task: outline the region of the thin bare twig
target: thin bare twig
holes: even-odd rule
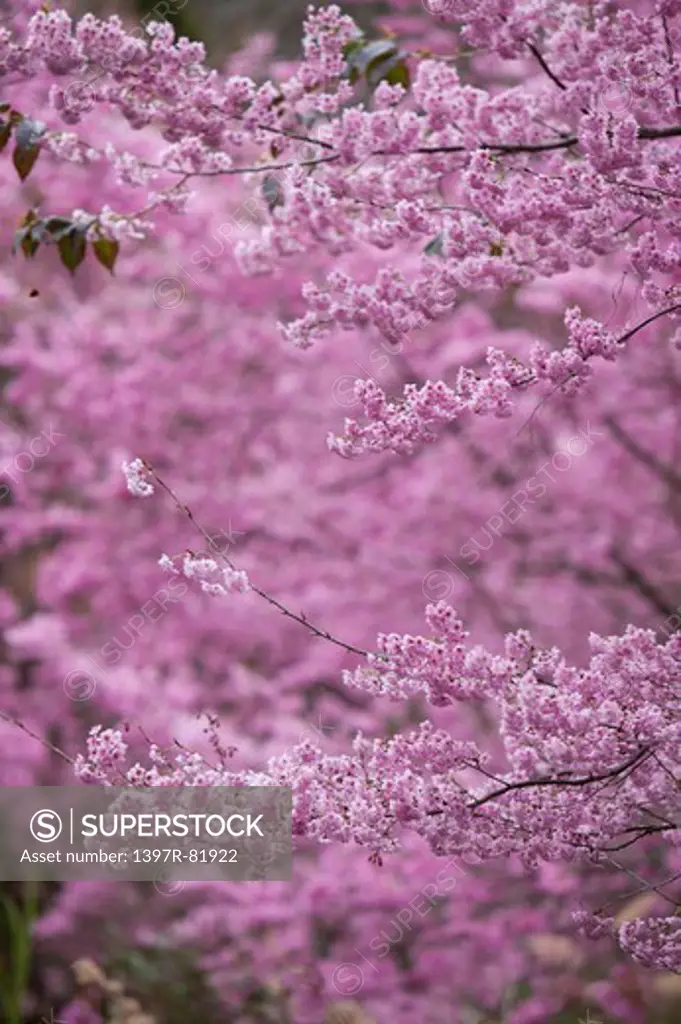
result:
[[[35,732],[20,720],[15,718],[0,710],[0,719],[13,726],[18,728],[31,738],[35,740],[48,750],[72,765],[75,764],[75,760],[59,748]]]
[[[364,657],[368,657],[370,652],[346,642],[336,637],[328,631],[316,626],[308,620],[304,613],[297,613],[292,611],[276,598],[257,586],[249,578],[249,585],[251,590],[285,616],[302,625],[314,635],[331,643],[350,653]],[[210,536],[197,521],[188,505],[184,504],[175,493],[162,479],[152,466],[146,460],[142,460],[149,473],[158,484],[171,498],[176,506],[198,531],[207,542],[211,551],[212,541]],[[216,552],[231,570],[237,571],[236,565],[222,552]]]

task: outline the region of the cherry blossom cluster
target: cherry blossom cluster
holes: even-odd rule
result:
[[[161,207],[178,213],[186,208],[193,179],[241,172],[278,181],[262,232],[237,246],[243,269],[259,274],[276,268],[283,258],[319,247],[338,254],[365,245],[384,251],[406,243],[419,258],[409,270],[380,271],[372,283],[360,283],[342,272],[304,290],[309,312],[282,325],[287,340],[306,348],[333,327],[371,327],[398,339],[412,317],[440,318],[463,291],[491,292],[566,272],[570,266],[591,266],[618,250],[645,284],[644,296],[654,315],[671,316],[679,310],[673,272],[679,259],[678,182],[672,167],[679,124],[678,73],[670,56],[679,35],[676,6],[659,2],[615,15],[605,5],[595,15],[578,3],[564,5],[558,17],[549,0],[516,5],[494,1],[470,12],[465,4],[446,4],[440,13],[446,23],[459,25],[457,47],[471,46],[523,64],[527,82],[493,90],[467,81],[453,63],[437,57],[404,57],[405,83],[379,77],[370,103],[358,97],[351,72],[371,67],[357,25],[335,5],[309,11],[304,30],[302,62],[285,82],[257,84],[241,75],[222,78],[206,66],[203,46],[175,38],[169,24],[151,23],[140,34],[129,34],[118,17],[100,20],[89,14],[76,23],[63,11],[38,11],[21,40],[5,29],[2,61],[8,75],[26,79],[42,71],[75,81],[52,89],[55,112],[74,126],[99,104],[119,111],[135,130],[154,125],[169,145],[151,159],[107,145],[103,153],[70,133],[37,132],[35,141],[58,159],[113,162],[116,180],[134,188],[153,186],[141,208],[121,216],[107,206],[92,217],[88,231],[103,230],[116,240],[139,236],[152,227],[147,215]],[[587,376],[586,360],[596,354],[612,357],[619,339],[586,316],[588,339],[572,316],[563,353],[538,348],[528,368],[508,366],[500,353],[491,353],[491,374],[483,379],[466,367],[452,386],[441,381],[407,386],[395,402],[367,381],[357,390],[365,421],[347,420],[343,435],[330,437],[331,448],[346,456],[372,451],[410,452],[465,409],[509,415],[509,388],[546,380],[572,393]],[[601,99],[613,86],[625,92],[624,109],[614,114]]]
[[[138,458],[129,463],[123,461],[122,468],[126,478],[127,487],[131,494],[142,497],[146,497],[151,496],[154,492],[154,487],[152,482],[142,460]]]
[[[678,717],[674,711],[678,693],[680,640],[676,635],[660,645],[651,631],[629,627],[621,637],[590,637],[591,660],[587,670],[569,666],[557,649],[541,650],[525,630],[506,637],[505,656],[493,655],[480,646],[467,647],[461,622],[449,605],[439,603],[426,611],[434,638],[391,635],[379,637],[380,655],[369,655],[369,666],[346,675],[346,683],[404,700],[419,690],[436,706],[458,701],[492,701],[499,709],[500,733],[508,768],[500,771],[477,744],[459,741],[425,721],[417,732],[383,741],[356,737],[354,757],[329,758],[306,746],[271,764],[274,780],[292,786],[300,802],[296,811],[311,834],[393,850],[401,824],[419,831],[439,854],[460,854],[467,849],[482,857],[517,852],[528,862],[616,851],[654,834],[678,845]]]
[[[392,634],[378,637],[379,655],[368,655],[369,666],[346,674],[345,683],[405,701],[420,691],[436,707],[458,702],[490,702],[497,706],[504,755],[500,762],[474,742],[458,740],[426,720],[417,731],[386,740],[355,737],[352,755],[327,755],[309,741],[270,761],[267,773],[229,771],[224,764],[207,771],[200,755],[177,754],[162,776],[135,763],[123,778],[147,785],[290,785],[294,795],[294,837],[363,845],[378,854],[398,850],[403,829],[417,832],[438,856],[472,854],[482,859],[516,855],[531,868],[543,860],[601,859],[653,836],[662,836],[673,850],[681,844],[678,814],[679,765],[677,761],[680,726],[676,710],[681,674],[681,641],[677,635],[659,644],[653,632],[629,627],[622,637],[590,636],[591,660],[587,670],[570,667],[557,649],[541,650],[525,630],[507,636],[504,656],[494,655],[481,646],[467,646],[462,622],[443,601],[426,609],[433,637]],[[618,941],[640,961],[681,972],[679,918],[653,919],[620,927]],[[127,749],[120,732],[95,729],[88,740],[88,758],[79,758],[75,771],[82,779],[110,784]]]
[[[288,992],[295,1022],[317,1024],[359,967],[358,999],[379,1024],[491,1016],[542,1024],[580,1004],[622,1024],[653,1019],[679,962],[678,723],[679,493],[679,137],[679,3],[430,2],[416,16],[395,2],[382,29],[365,35],[333,4],[308,13],[299,63],[266,67],[239,53],[222,72],[208,67],[200,45],[175,40],[167,24],[128,30],[120,20],[42,11],[0,37],[6,90],[0,192],[14,224],[41,193],[40,231],[54,210],[70,217],[66,229],[122,241],[114,278],[86,261],[70,280],[45,249],[0,260],[3,357],[1,456],[7,464],[49,423],[64,439],[3,494],[0,699],[0,771],[5,785],[81,780],[96,785],[290,784],[295,795],[296,867],[293,883],[276,888],[191,886],[181,900],[156,899],[110,885],[62,887],[35,927],[48,990],[64,957],[115,955],[100,919],[114,921],[130,948],[173,948],[166,976],[176,978],[187,946],[221,998],[221,1019],[250,1012],[259,991]],[[599,440],[569,468],[530,493],[526,483],[587,422]],[[508,500],[525,504],[484,560],[461,563],[466,543]],[[452,857],[467,870],[445,893],[432,887]],[[364,466],[328,455],[324,435],[341,455],[376,453]],[[115,667],[100,654],[120,634]],[[429,636],[415,634],[428,601]],[[167,479],[182,497],[167,508]],[[361,374],[353,392],[334,387]],[[18,171],[32,173],[19,194]]]
[[[161,556],[159,563],[163,568],[176,575],[182,575],[191,580],[196,579],[200,581],[201,590],[206,593],[216,595],[224,595],[232,591],[239,592],[246,592],[249,588],[248,576],[244,572],[229,567],[220,567],[217,561],[212,558],[197,557],[190,553],[186,553],[182,558],[180,569],[176,568],[174,561],[167,555]]]

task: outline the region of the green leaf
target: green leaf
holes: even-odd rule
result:
[[[31,208],[26,214],[19,228],[14,237],[13,248],[14,254],[20,248],[27,258],[32,258],[39,247],[42,236],[42,224],[35,211]]]
[[[63,237],[76,227],[73,221],[67,218],[54,216],[48,218],[43,222],[45,231],[50,235],[52,241],[58,242]]]
[[[432,239],[423,249],[424,254],[434,256],[439,256],[443,255],[443,234],[440,233]]]
[[[98,238],[91,244],[98,261],[107,269],[112,273],[118,256],[120,246],[117,240],[105,238]]]
[[[11,122],[3,122],[0,126],[0,152],[5,148],[11,136],[12,126]]]
[[[26,257],[30,258],[34,257],[40,245],[40,241],[35,236],[34,229],[30,228],[25,232],[20,242],[21,249]]]
[[[8,115],[6,121],[4,117],[0,118],[0,152],[5,148],[11,136],[12,131],[17,123],[17,112],[13,111],[9,103],[4,102],[0,104],[0,115]]]
[[[22,181],[28,177],[40,153],[39,141],[45,131],[45,125],[41,122],[26,118],[22,118],[16,126],[15,131],[16,146],[13,155],[13,163]]]
[[[37,224],[39,220],[36,209],[30,208],[26,213],[22,221],[21,220],[19,225],[20,229],[25,228],[31,225]]]
[[[8,942],[6,950],[9,967],[0,978],[0,1005],[4,1010],[4,1019],[9,1024],[20,1024],[24,1017],[22,1007],[25,997],[30,969],[31,953],[31,924],[34,917],[34,900],[32,888],[28,884],[23,907],[18,905],[4,894],[0,894],[0,906],[5,912]]]
[[[7,920],[10,933],[13,939],[20,934],[23,928],[23,920],[19,909],[13,901],[6,895],[3,892],[0,896],[0,905],[4,909]]]
[[[17,145],[14,150],[13,157],[13,164],[23,182],[28,176],[39,156],[40,150],[38,146],[22,147]]]
[[[86,231],[81,228],[73,228],[58,241],[58,248],[63,265],[73,273],[84,260],[86,253]]]

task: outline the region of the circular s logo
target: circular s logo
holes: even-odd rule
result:
[[[337,965],[333,972],[331,980],[334,987],[338,993],[344,996],[352,996],[357,994],[364,985],[364,977],[362,969],[354,963],[348,962],[344,962]]]
[[[30,823],[30,832],[35,839],[40,842],[51,842],[58,838],[61,833],[63,825],[60,817],[55,811],[48,809],[43,809],[35,813],[32,817]]]

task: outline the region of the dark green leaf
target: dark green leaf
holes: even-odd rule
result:
[[[57,242],[74,228],[74,223],[69,219],[55,216],[47,218],[44,222],[44,227],[46,232],[50,237],[52,241]]]
[[[92,245],[97,260],[107,269],[113,273],[113,271],[119,250],[119,242],[113,239],[99,238]]]
[[[38,250],[40,243],[35,236],[34,229],[28,229],[23,236],[20,243],[22,250],[27,258],[32,258]]]
[[[73,228],[70,232],[66,234],[59,240],[58,245],[61,260],[65,267],[74,273],[77,268],[84,260],[86,253],[86,234],[84,230],[80,228]]]
[[[30,256],[31,254],[27,249],[24,244],[27,238],[30,238],[30,228],[23,228],[15,232],[12,249],[15,254],[20,248],[24,253],[25,255]]]
[[[25,180],[28,176],[39,156],[40,150],[38,146],[21,147],[17,145],[14,150],[13,155],[13,163],[21,180]]]
[[[40,153],[39,141],[45,131],[45,125],[41,122],[26,118],[21,118],[15,126],[15,138],[16,144],[13,156],[13,163],[22,181],[28,177]]]
[[[30,209],[25,216],[20,226],[19,230],[15,233],[13,247],[13,253],[21,249],[26,257],[30,258],[34,256],[39,246],[42,236],[42,225],[34,209]]]
[[[26,213],[24,217],[19,226],[22,228],[35,224],[39,223],[39,218],[37,214],[37,210],[31,207]]]
[[[443,254],[443,237],[442,233],[440,233],[432,239],[425,247],[423,251],[425,255],[430,255],[434,256]]]
[[[12,129],[11,121],[0,125],[0,152],[5,148],[10,138]]]

